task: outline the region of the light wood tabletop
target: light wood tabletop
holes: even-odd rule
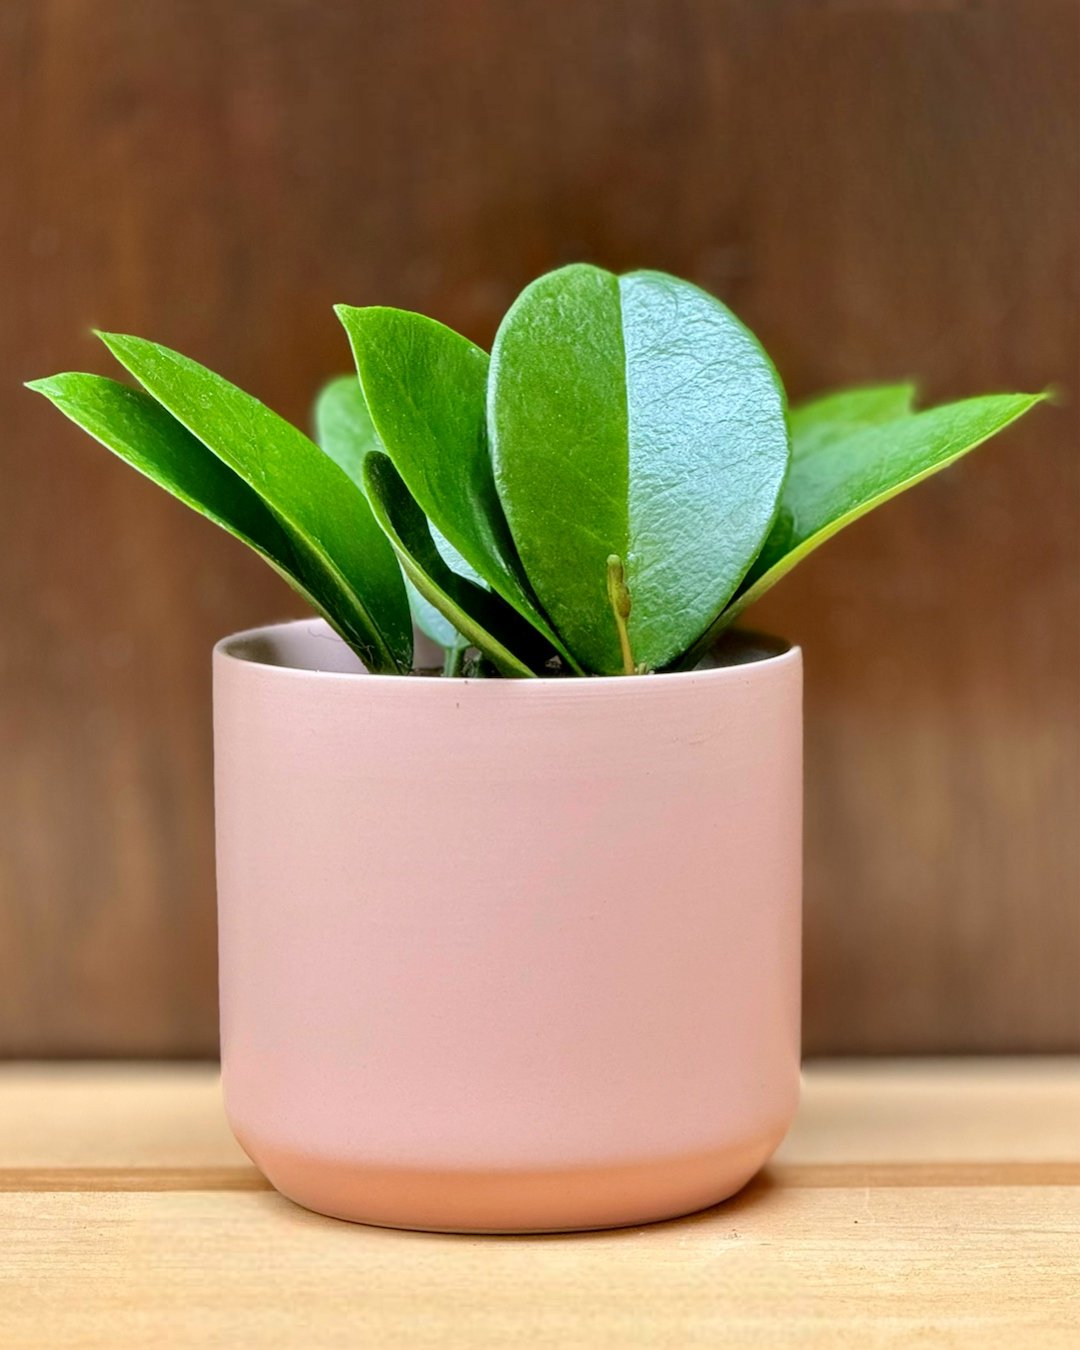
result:
[[[769,1168],[735,1200],[687,1219],[614,1232],[518,1238],[436,1236],[354,1226],[307,1213],[270,1190],[231,1139],[222,1115],[216,1069],[185,1065],[10,1065],[0,1069],[0,1346],[27,1350],[69,1347],[331,1347],[604,1350],[695,1350],[699,1347],[998,1346],[1014,1349],[1080,1345],[1080,1064],[1075,1060],[817,1062],[806,1069],[803,1106],[794,1130]]]

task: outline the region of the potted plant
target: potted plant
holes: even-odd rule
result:
[[[797,648],[730,629],[745,609],[830,534],[1005,428],[1041,396],[997,394],[916,412],[908,384],[851,390],[788,411],[781,381],[760,344],[723,304],[691,284],[653,271],[619,275],[577,264],[539,278],[514,302],[490,353],[429,318],[388,308],[339,308],[358,374],[333,381],[316,404],[317,444],[246,393],[176,352],[132,336],[100,335],[139,388],[89,374],[62,374],[32,385],[109,449],[258,551],[323,617],[228,637],[214,651],[223,1077],[229,1121],[250,1156],[283,1193],[325,1214],[380,1224],[468,1231],[543,1231],[637,1223],[703,1208],[739,1190],[775,1149],[796,1110],[799,1068],[801,665]]]

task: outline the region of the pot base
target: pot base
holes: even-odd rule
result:
[[[786,1126],[720,1150],[674,1158],[610,1166],[585,1166],[557,1169],[446,1170],[363,1165],[350,1161],[311,1157],[241,1137],[244,1149],[275,1188],[298,1205],[330,1217],[375,1226],[450,1233],[511,1234],[576,1231],[631,1226],[675,1218],[713,1206],[741,1190],[770,1157],[786,1131]]]

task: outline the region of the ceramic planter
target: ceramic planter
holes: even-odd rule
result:
[[[796,1110],[799,1076],[801,727],[801,654],[778,643],[747,652],[747,663],[659,677],[510,681],[369,676],[322,622],[306,621],[235,635],[215,649],[215,718],[223,1075],[228,1118],[243,1147],[278,1190],[311,1209],[347,1219],[401,1227],[482,1232],[565,1230],[647,1222],[709,1206],[741,1188],[776,1148]]]

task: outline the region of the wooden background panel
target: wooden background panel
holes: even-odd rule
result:
[[[842,1051],[1061,1049],[1076,1044],[1080,1013],[1080,724],[1080,572],[1077,428],[1077,5],[1070,0],[882,1],[730,0],[402,0],[402,4],[287,0],[8,0],[0,9],[0,369],[0,538],[0,945],[0,1051],[16,1054],[195,1054],[215,1047],[208,648],[220,633],[297,612],[295,598],[256,560],[117,464],[16,384],[61,368],[109,368],[86,334],[91,324],[150,335],[197,356],[300,421],[320,380],[349,364],[330,304],[381,302],[425,309],[485,343],[515,291],[536,272],[571,259],[670,268],[722,293],[772,348],[794,398],[840,382],[920,375],[931,398],[1057,383],[1065,396],[1001,442],[838,538],[760,605],[754,621],[802,641],[808,660],[807,1049]]]

